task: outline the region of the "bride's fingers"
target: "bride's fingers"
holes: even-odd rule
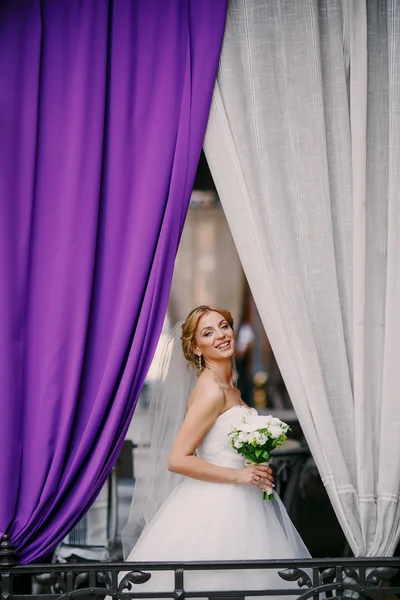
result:
[[[257,469],[258,469],[266,473],[272,474],[272,470],[270,466],[268,465],[259,464],[258,466],[257,464]]]
[[[273,482],[274,480],[273,475],[268,472],[266,472],[260,469],[259,468],[256,472],[259,477],[268,481],[269,482]]]
[[[259,477],[258,482],[259,485],[262,489],[266,487],[275,487],[274,483],[272,478]]]
[[[274,479],[272,475],[261,473],[258,474],[259,477],[267,482],[269,482],[273,483],[274,481]]]
[[[271,480],[266,478],[267,477],[263,477],[256,473],[253,473],[252,480],[252,484],[258,487],[263,491],[264,491],[269,487],[275,487]]]
[[[266,478],[272,480],[273,478],[272,472],[270,469],[266,470],[265,469],[261,469],[261,467],[258,467],[257,470],[257,474],[264,478]]]

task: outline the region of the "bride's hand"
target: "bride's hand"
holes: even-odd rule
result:
[[[238,470],[238,483],[243,484],[250,484],[260,488],[263,492],[267,486],[274,487],[274,481],[271,468],[267,465],[252,465]]]

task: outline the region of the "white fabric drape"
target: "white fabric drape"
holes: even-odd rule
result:
[[[302,427],[339,520],[355,556],[392,555],[399,537],[400,429],[400,244],[397,240],[400,226],[400,3],[394,0],[267,0],[230,0],[223,48],[205,144],[206,154],[247,278]]]

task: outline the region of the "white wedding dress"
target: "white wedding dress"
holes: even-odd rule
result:
[[[127,560],[131,562],[202,561],[273,559],[308,558],[309,553],[289,518],[282,503],[275,493],[273,500],[265,501],[259,488],[249,485],[204,482],[185,477],[183,482],[175,489],[143,532]],[[189,591],[250,589],[254,590],[299,587],[281,579],[275,570],[248,570],[185,571],[184,588]],[[231,447],[228,434],[246,412],[255,410],[240,406],[235,406],[219,416],[196,452],[196,456],[214,464],[238,469],[244,467],[244,459]],[[150,580],[134,589],[135,593],[174,590],[174,576],[172,572],[153,572]]]

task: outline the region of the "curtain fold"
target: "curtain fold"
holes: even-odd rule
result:
[[[0,10],[0,289],[0,378],[3,386],[0,401],[0,535],[8,532],[23,564],[46,556],[84,514],[102,487],[118,455],[161,330],[168,299],[174,261],[188,205],[204,135],[224,29],[226,0],[148,2],[80,0],[9,1],[1,3]]]
[[[396,393],[399,388],[398,356],[400,285],[397,239],[399,225],[398,194],[400,80],[399,76],[400,6],[396,0],[382,2],[350,0],[273,0],[269,2],[233,0],[229,3],[226,29],[205,143],[205,152],[252,292],[302,427],[339,520],[353,552],[358,556],[392,555],[399,537],[400,440]]]

